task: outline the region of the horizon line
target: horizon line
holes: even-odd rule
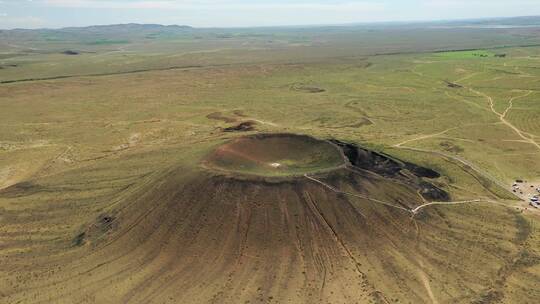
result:
[[[494,17],[457,18],[445,19],[423,19],[409,20],[393,21],[389,20],[383,21],[358,22],[346,23],[325,23],[317,24],[279,25],[229,26],[207,26],[197,27],[186,24],[171,24],[149,23],[128,22],[124,23],[97,24],[74,26],[53,27],[31,28],[0,28],[0,31],[25,30],[31,31],[48,30],[79,29],[93,27],[122,26],[120,25],[155,25],[167,27],[172,27],[176,26],[181,27],[188,27],[192,29],[234,29],[267,28],[297,28],[320,27],[341,27],[365,25],[402,24],[420,24],[446,22],[472,21],[493,20],[499,20],[521,18],[540,18],[540,15],[516,15],[518,16]],[[540,22],[536,25],[526,25],[529,26],[540,26]]]

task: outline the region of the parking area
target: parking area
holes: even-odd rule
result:
[[[514,194],[519,197],[525,201],[531,206],[535,208],[540,208],[540,182],[534,182],[523,180],[516,180],[513,184],[511,189]]]

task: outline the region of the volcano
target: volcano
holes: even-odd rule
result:
[[[451,206],[432,206],[417,214],[411,211],[423,204],[451,199],[438,172],[342,141],[317,139],[309,136],[289,134],[260,134],[234,138],[209,150],[198,165],[187,167],[181,166],[158,173],[71,236],[68,253],[61,254],[61,266],[49,261],[42,274],[49,283],[32,282],[30,292],[12,294],[10,299],[44,298],[55,303],[91,302],[96,303],[444,303],[457,297],[467,304],[491,294],[493,277],[497,277],[499,268],[485,265],[505,266],[508,262],[497,253],[503,250],[512,255],[520,240],[504,240],[505,248],[489,240],[493,230],[491,215],[506,223],[514,223],[514,214],[501,207],[485,211],[475,205]],[[516,234],[527,233],[526,225],[516,221]],[[469,240],[467,231],[476,226],[474,244]],[[471,271],[470,266],[483,264],[482,271]],[[474,249],[475,256],[468,255]]]
[[[141,268],[151,267],[158,275],[147,277],[138,283],[135,292],[122,297],[123,302],[145,302],[165,292],[183,303],[227,303],[304,301],[308,303],[333,302],[360,303],[389,301],[374,283],[384,278],[384,272],[374,271],[380,267],[390,270],[397,246],[414,247],[413,237],[417,229],[409,211],[426,200],[420,193],[430,193],[427,188],[439,193],[446,193],[414,173],[427,171],[342,142],[321,140],[304,135],[284,134],[259,134],[236,138],[217,147],[204,158],[201,169],[189,173],[179,170],[170,171],[154,189],[138,198],[130,209],[112,216],[120,223],[135,223],[117,228],[110,235],[118,238],[106,246],[119,246],[112,252],[136,251],[143,247],[152,249],[140,258]],[[401,261],[394,275],[396,280],[411,281],[405,275],[407,270],[418,266],[417,260]],[[88,242],[96,242],[95,232],[87,230]],[[409,244],[403,244],[404,235],[410,237]],[[402,287],[384,287],[397,291]],[[391,264],[374,266],[383,261]],[[414,255],[413,250],[402,255]],[[153,262],[158,255],[160,263]]]

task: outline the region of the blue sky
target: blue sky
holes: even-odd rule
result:
[[[215,27],[325,24],[387,21],[431,20],[534,15],[540,15],[540,0],[287,0],[159,0],[155,1],[141,0],[0,0],[0,28],[31,28],[77,26],[134,22],[141,23],[180,24],[201,27]]]

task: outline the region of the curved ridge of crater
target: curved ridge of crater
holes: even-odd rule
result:
[[[341,148],[329,141],[319,139],[306,135],[283,133],[270,133],[268,134],[260,134],[238,137],[219,146],[204,159],[203,163],[205,167],[223,172],[251,176],[284,178],[331,171],[343,167],[349,163]]]
[[[447,201],[451,198],[448,193],[428,180],[440,177],[439,173],[431,169],[400,160],[388,155],[335,139],[323,140],[311,136],[288,133],[262,133],[235,138],[219,146],[204,159],[202,165],[210,170],[240,179],[257,180],[262,179],[273,182],[293,179],[307,174],[312,175],[328,173],[348,167],[372,173],[385,178],[392,178],[413,186],[426,199],[430,201]]]

